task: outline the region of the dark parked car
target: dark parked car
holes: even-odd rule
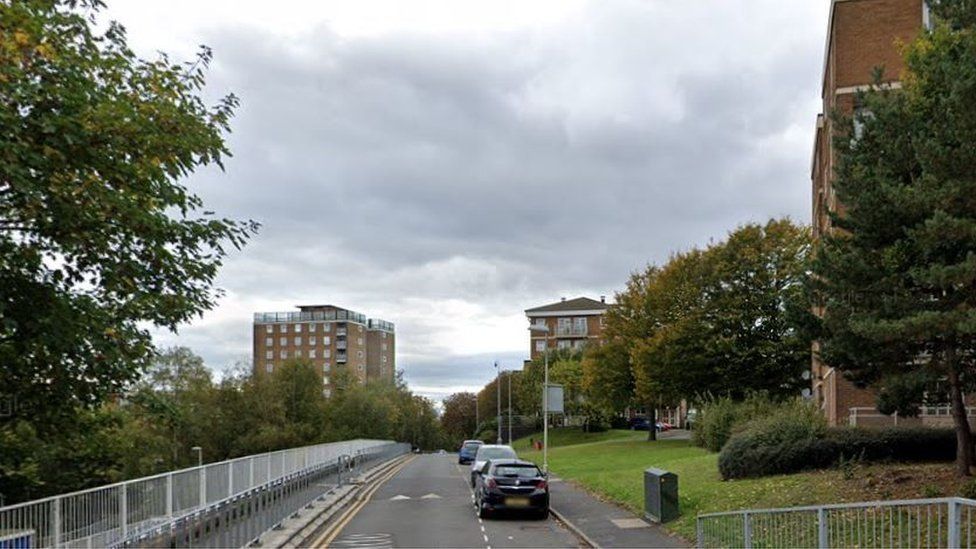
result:
[[[458,454],[458,464],[467,464],[473,462],[478,449],[484,444],[483,441],[477,440],[465,440],[460,447]]]
[[[650,424],[646,418],[636,417],[630,420],[629,424],[631,430],[642,430],[646,431],[649,430]],[[657,422],[655,424],[657,432],[667,431],[673,428],[673,426],[666,422]]]
[[[531,512],[541,519],[547,518],[549,513],[549,491],[547,478],[534,463],[515,459],[498,459],[487,461],[476,479],[475,496],[475,503],[481,518],[486,518],[491,512],[502,511]]]

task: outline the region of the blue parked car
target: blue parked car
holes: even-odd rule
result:
[[[473,462],[478,450],[485,443],[480,440],[465,440],[460,447],[458,454],[458,464],[467,464]]]

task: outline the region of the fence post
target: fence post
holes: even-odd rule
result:
[[[696,521],[696,547],[699,549],[703,549],[704,547],[703,525],[701,517],[698,517]]]
[[[947,527],[947,547],[951,548],[955,548],[959,547],[960,529],[960,508],[956,498],[952,498],[947,501],[948,509],[947,518],[948,522]]]
[[[120,523],[122,534],[122,540],[124,541],[128,536],[128,524],[127,517],[128,513],[127,498],[127,484],[123,483],[120,488],[119,495],[120,493],[119,507],[120,519]]]
[[[62,497],[56,497],[52,502],[52,537],[53,541],[52,546],[57,547],[61,546],[61,509]]]
[[[829,549],[829,535],[826,509],[821,507],[817,511],[818,537],[818,547],[821,549]]]
[[[750,513],[746,512],[743,515],[743,536],[744,534],[743,545],[744,549],[752,549],[752,543],[751,520]]]
[[[249,458],[249,478],[248,485],[247,489],[253,489],[255,484],[254,475],[254,462],[255,460],[253,456]]]
[[[174,513],[173,490],[173,473],[168,473],[166,479],[166,510],[167,516],[172,517]]]
[[[227,497],[230,497],[234,495],[234,477],[233,473],[234,471],[234,461],[230,461],[228,464],[228,490]]]

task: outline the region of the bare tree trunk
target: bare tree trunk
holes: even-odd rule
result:
[[[657,441],[656,420],[656,405],[653,404],[648,407],[648,420],[649,424],[648,441]]]
[[[970,476],[970,468],[974,458],[972,434],[962,393],[960,379],[954,361],[950,360],[948,364],[948,379],[950,383],[950,392],[951,408],[957,439],[957,449],[956,464],[958,476]]]

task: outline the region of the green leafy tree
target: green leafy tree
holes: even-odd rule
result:
[[[164,55],[152,60],[139,59],[127,46],[124,28],[114,23],[96,33],[99,0],[29,0],[0,3],[0,365],[0,392],[15,396],[19,417],[29,419],[45,437],[80,406],[95,406],[111,393],[121,393],[148,363],[153,351],[148,326],[173,328],[211,308],[219,294],[212,285],[228,246],[241,247],[258,226],[214,216],[180,181],[200,167],[220,163],[229,154],[223,138],[237,100],[232,94],[210,107],[200,97],[211,53],[205,48],[193,62],[177,64]]]
[[[976,4],[965,0],[943,0],[932,3],[935,28],[924,32],[906,48],[906,72],[901,90],[878,87],[857,97],[861,109],[854,119],[838,116],[842,129],[835,142],[838,164],[834,188],[845,210],[832,218],[835,229],[822,240],[815,265],[818,305],[822,307],[821,353],[826,363],[836,367],[859,384],[882,384],[891,377],[917,373],[945,381],[957,436],[957,473],[969,476],[974,457],[972,436],[962,392],[973,382],[976,364],[976,147]]]
[[[460,392],[451,394],[443,400],[443,412],[440,418],[441,427],[449,439],[449,446],[456,447],[464,440],[473,436],[476,428],[476,394],[468,392]]]
[[[582,359],[583,389],[587,400],[602,409],[618,414],[635,405],[635,382],[628,348],[621,338],[614,337],[602,344],[588,346]]]

